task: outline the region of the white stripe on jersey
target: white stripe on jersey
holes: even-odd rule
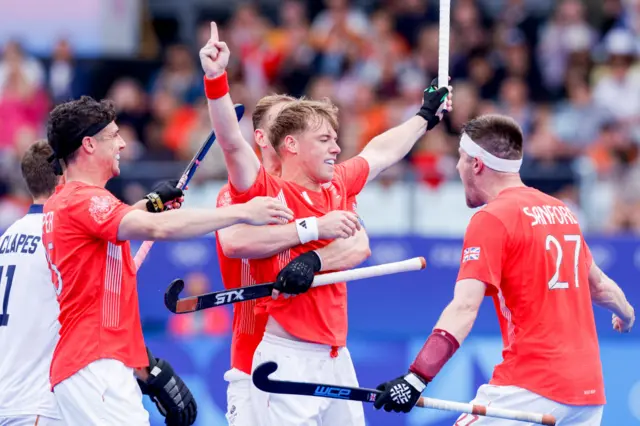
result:
[[[515,327],[512,321],[512,314],[510,310],[506,305],[506,302],[503,295],[501,290],[498,290],[498,296],[500,307],[500,311],[502,315],[507,322],[507,344],[505,349],[509,349],[514,341],[515,339]]]
[[[122,259],[122,250],[121,246],[112,244],[109,241],[107,249],[107,260],[105,272],[104,290],[102,320],[102,325],[106,328],[116,328],[119,326],[120,312],[120,299],[122,280],[122,270],[123,266]]]
[[[41,239],[43,222],[43,215],[39,213],[30,213],[13,224],[0,238],[0,266],[3,270],[0,280],[0,314],[9,314],[7,324],[0,327],[0,383],[2,387],[0,394],[0,418],[7,416],[40,416],[61,419],[54,395],[50,390],[49,371],[54,349],[57,342],[60,325],[58,321],[59,307]],[[15,269],[10,291],[8,291],[6,270],[13,265]],[[5,313],[3,306],[4,298],[7,297],[7,308]]]

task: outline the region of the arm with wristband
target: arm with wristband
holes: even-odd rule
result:
[[[230,95],[226,69],[230,55],[229,49],[226,43],[219,41],[217,26],[212,21],[210,39],[204,47],[199,52],[202,68],[205,73],[204,79],[205,93],[208,100],[208,106],[211,123],[217,137],[217,141],[223,152],[230,182],[239,192],[243,192],[250,188],[257,178],[260,167],[260,162],[250,143],[246,141],[242,135]]]
[[[376,409],[383,408],[387,411],[402,412],[408,413],[416,403],[427,386],[453,356],[469,333],[477,316],[478,311],[485,294],[486,284],[477,280],[470,279],[460,281],[456,284],[455,295],[451,303],[446,307],[431,334],[409,368],[407,373],[395,379],[379,385],[377,389],[382,391],[373,404]]]
[[[431,334],[411,365],[407,373],[393,380],[383,383],[376,388],[382,392],[376,399],[374,406],[377,410],[384,407],[384,411],[409,412],[417,402],[426,387],[455,353],[468,335],[474,323],[481,304],[486,294],[495,292],[500,287],[504,246],[508,238],[506,229],[499,220],[490,213],[479,211],[472,218],[465,234],[463,248],[477,248],[481,255],[477,258],[463,258],[461,264],[452,300],[442,313]]]
[[[218,237],[225,256],[232,258],[258,259],[269,257],[295,246],[317,240],[332,240],[338,238],[350,238],[361,227],[357,217],[354,213],[343,211],[333,211],[319,218],[311,217],[297,219],[293,222],[284,225],[262,226],[237,225],[218,231]]]
[[[355,211],[356,207],[355,197],[351,196],[346,204],[353,207],[352,213],[358,221],[359,226],[352,237],[346,238],[337,238],[322,248],[304,253],[293,259],[281,270],[276,278],[273,296],[277,296],[281,292],[288,294],[299,294],[308,291],[312,284],[316,273],[322,272],[348,270],[356,267],[368,258],[371,254],[368,237],[362,221]]]

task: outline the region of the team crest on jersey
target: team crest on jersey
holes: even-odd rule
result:
[[[225,191],[222,195],[220,202],[220,207],[224,207],[229,206],[232,204],[232,200],[230,195],[230,191]]]
[[[89,212],[94,221],[101,225],[106,220],[118,204],[118,200],[114,197],[110,195],[106,195],[104,196],[93,196],[90,201]]]
[[[472,247],[464,249],[462,262],[464,263],[464,262],[472,260],[479,260],[480,256],[480,247]]]

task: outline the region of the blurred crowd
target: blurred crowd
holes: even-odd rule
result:
[[[640,232],[640,67],[640,0],[605,0],[590,3],[579,0],[536,1],[520,0],[453,0],[451,9],[450,70],[454,92],[454,109],[445,122],[420,140],[404,162],[385,172],[378,181],[387,186],[401,180],[415,180],[434,188],[456,176],[458,134],[463,123],[478,114],[496,112],[511,115],[521,124],[526,139],[523,175],[527,183],[558,196],[579,210],[586,185],[594,185],[610,199],[611,208],[601,220],[603,232]],[[249,117],[258,98],[273,92],[333,100],[341,109],[339,138],[343,160],[355,155],[372,137],[414,115],[420,104],[423,91],[438,74],[438,0],[382,0],[374,1],[324,0],[322,8],[311,8],[304,0],[281,0],[276,8],[265,8],[259,3],[239,3],[228,17],[219,23],[221,39],[227,42],[232,53],[229,69],[232,98],[246,106]],[[147,80],[121,75],[104,92],[117,104],[121,133],[128,143],[121,162],[138,165],[190,159],[210,131],[197,52],[209,37],[209,22],[202,20],[194,45],[174,43],[162,49],[161,65]],[[23,212],[28,199],[20,180],[16,161],[31,142],[44,135],[47,112],[55,103],[81,95],[91,78],[75,62],[72,43],[61,41],[50,58],[34,58],[15,41],[3,45],[0,65],[0,229]],[[225,179],[226,173],[220,150],[215,146],[196,178],[200,180]],[[146,188],[125,185],[118,195],[129,201],[141,195]],[[243,133],[251,141],[251,120],[242,120]]]

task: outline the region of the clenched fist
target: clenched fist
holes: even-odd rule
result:
[[[236,205],[243,209],[243,222],[251,225],[282,224],[293,220],[293,212],[281,202],[277,199],[272,197],[255,197],[247,203]]]
[[[612,323],[614,330],[615,330],[621,333],[626,333],[630,332],[634,324],[635,320],[635,314],[633,308],[630,308],[631,313],[627,319],[625,320],[621,318],[614,314],[612,316]]]
[[[326,239],[347,238],[353,236],[357,231],[361,229],[361,226],[357,215],[351,212],[337,210],[339,211],[332,211],[317,219],[318,231],[318,239]]]
[[[226,43],[219,41],[218,30],[215,22],[211,22],[211,33],[210,38],[206,44],[199,52],[201,64],[207,78],[212,79],[223,74],[229,62],[230,52]]]

